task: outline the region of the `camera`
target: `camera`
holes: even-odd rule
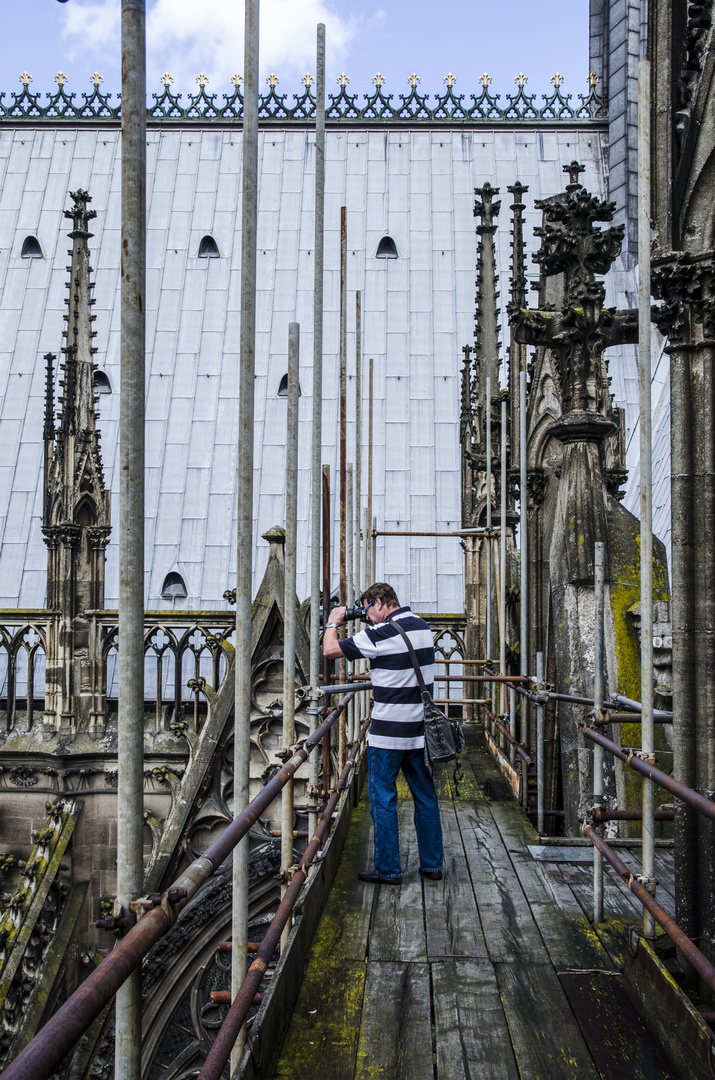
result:
[[[346,608],[345,617],[345,621],[357,620],[361,620],[365,621],[365,617],[362,605],[350,608]]]

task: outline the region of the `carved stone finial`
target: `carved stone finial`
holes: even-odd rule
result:
[[[308,90],[311,85],[315,80],[313,76],[309,73],[306,73],[301,80]]]
[[[448,89],[451,89],[454,84],[456,83],[457,79],[453,76],[451,72],[443,78],[443,82],[446,83]]]
[[[481,83],[485,90],[487,89],[488,85],[492,82],[492,78],[485,71],[479,79],[480,84]]]
[[[519,89],[523,89],[528,81],[528,77],[523,74],[521,71],[518,76],[515,77],[514,82],[518,84]]]
[[[266,83],[269,84],[270,88],[274,89],[279,82],[279,78],[272,72],[266,79]]]
[[[88,222],[97,216],[96,211],[87,209],[87,204],[93,201],[88,192],[82,189],[69,193],[73,201],[73,208],[64,212],[65,218],[73,220],[73,230],[69,237],[82,236],[89,238],[93,235],[88,230]]]
[[[160,80],[166,89],[170,88],[169,87],[174,81],[173,77],[167,72],[165,72]]]
[[[571,163],[562,166],[562,171],[568,174],[570,179],[570,185],[581,187],[579,179],[579,175],[585,171],[585,166],[573,159]]]
[[[474,209],[474,216],[481,216],[481,225],[477,227],[479,232],[486,229],[493,230],[496,228],[495,219],[499,212],[501,204],[500,201],[494,201],[494,196],[499,194],[499,188],[493,188],[489,181],[486,181],[481,188],[475,188],[475,194],[481,196],[481,200],[475,200]]]
[[[97,89],[99,87],[100,83],[104,81],[102,76],[96,71],[90,76],[90,80]]]
[[[199,85],[202,90],[207,84],[208,84],[209,80],[205,73],[201,72],[196,78],[195,80]]]
[[[561,74],[557,72],[551,77],[550,82],[552,82],[557,90],[558,90],[560,86],[564,81],[564,77],[560,75]]]
[[[56,354],[49,352],[44,355],[46,362],[46,387],[45,416],[43,436],[45,441],[51,441],[54,437],[54,363],[56,359]]]
[[[243,81],[243,76],[238,73],[233,75],[231,80],[232,84],[238,89],[240,85]]]
[[[375,84],[378,90],[379,90],[386,80],[384,76],[379,72],[374,76],[373,76],[372,80]]]
[[[350,78],[343,72],[336,80],[339,85],[343,88],[350,82]]]
[[[408,83],[412,86],[413,90],[416,89],[418,83],[421,83],[421,78],[413,72],[411,76],[408,77]]]
[[[58,83],[58,84],[61,89],[68,80],[67,76],[61,71],[54,77],[54,81]]]
[[[597,84],[601,81],[599,76],[594,73],[595,72],[590,72],[587,78],[588,83],[591,90],[594,90]]]
[[[25,87],[29,86],[29,82],[33,81],[33,76],[25,70],[19,78],[19,80],[23,85]]]

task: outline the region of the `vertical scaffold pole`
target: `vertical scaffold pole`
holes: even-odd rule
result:
[[[376,569],[373,507],[373,423],[374,401],[374,361],[371,356],[369,360],[368,383],[368,483],[367,506],[367,558],[368,568],[366,584],[374,584]]]
[[[593,691],[595,716],[600,720],[603,706],[604,642],[604,543],[598,541],[595,546],[594,615],[594,682]],[[593,846],[594,902],[593,912],[595,925],[603,921],[603,891],[604,887],[603,856],[599,849]],[[593,800],[596,806],[602,803],[604,786],[603,765],[603,748],[594,743],[593,754]]]
[[[244,88],[242,202],[241,299],[237,503],[236,654],[235,671],[234,774],[234,815],[244,809],[250,798],[251,633],[252,615],[254,414],[256,252],[258,171],[258,68],[260,0],[245,0]],[[248,835],[235,847],[233,855],[232,943],[232,1000],[236,996],[246,973],[248,929],[249,848]],[[244,1027],[236,1040],[231,1058],[231,1073],[237,1069],[245,1040]]]
[[[144,623],[145,306],[146,224],[146,87],[145,0],[122,0],[122,216],[121,301],[119,589],[119,641],[117,881],[117,904],[127,916],[129,903],[143,894]],[[139,1080],[141,1073],[141,972],[136,970],[116,995],[115,1075],[120,1080]]]
[[[639,270],[639,380],[640,402],[640,535],[641,615],[641,702],[642,752],[650,758],[654,755],[653,684],[653,572],[652,493],[651,324],[650,251],[651,246],[650,123],[650,63],[646,58],[639,63],[638,102],[638,248]],[[650,891],[655,895],[654,833],[654,787],[652,781],[644,777],[642,783],[642,813],[643,873]],[[655,938],[655,923],[652,915],[644,909],[643,934],[650,938]]]
[[[323,601],[324,619],[327,620],[331,607],[331,518],[330,465],[322,465],[322,491],[321,495],[322,509],[322,545]],[[332,728],[324,737],[322,741],[322,768],[323,772],[322,793],[326,799],[330,790],[331,766],[331,757],[330,752]],[[324,658],[323,663],[323,679],[324,685],[328,685],[333,662]]]
[[[298,323],[289,323],[286,464],[286,530],[284,564],[284,636],[283,659],[283,750],[289,749],[295,741],[295,689],[297,510],[299,394],[299,360],[300,328]],[[281,866],[284,876],[282,895],[287,887],[289,870],[293,863],[293,780],[289,779],[283,789],[281,800]],[[291,929],[289,919],[281,938],[282,945],[286,944]]]
[[[537,745],[536,749],[537,757],[537,828],[539,836],[544,836],[544,706],[539,704],[537,708]],[[544,674],[544,654],[540,650],[536,655],[536,670],[537,692],[543,690]]]
[[[355,417],[355,487],[354,520],[355,541],[354,556],[354,577],[356,598],[363,588],[362,573],[361,511],[362,453],[362,295],[361,291],[356,291],[356,332]]]
[[[351,462],[346,465],[346,526],[345,549],[346,573],[346,603],[348,607],[352,607],[354,603],[353,578],[353,467]],[[347,740],[351,741],[353,737],[352,732],[355,713],[355,702],[354,697],[347,706]]]
[[[315,171],[315,201],[313,343],[312,455],[311,460],[311,595],[310,686],[317,692],[320,668],[321,553],[322,451],[322,380],[324,227],[325,162],[325,26],[321,22],[317,28]],[[312,754],[309,760],[309,804],[313,805],[317,793],[319,772],[319,759],[317,754]],[[318,721],[319,705],[316,697],[310,704],[309,713],[310,733],[314,731]],[[309,816],[309,832],[311,837],[317,825],[317,815],[312,812]]]
[[[492,574],[493,554],[492,521],[492,443],[491,420],[491,377],[487,375],[486,382],[485,411],[486,417],[486,526],[487,530],[486,545],[486,600],[485,623],[486,638],[485,651],[487,659],[492,660]],[[488,683],[488,696],[492,699],[491,710],[496,713],[494,697],[494,683]]]
[[[340,243],[340,347],[339,370],[339,549],[338,553],[339,569],[339,605],[346,605],[347,574],[346,557],[346,543],[347,521],[346,513],[347,463],[347,211],[344,205],[340,213],[341,238]],[[339,719],[339,773],[344,768],[346,757],[346,712],[342,712]],[[339,681],[344,684],[346,679],[346,661],[343,657],[339,661]]]
[[[527,449],[527,432],[526,413],[527,391],[527,373],[523,370],[519,375],[519,465],[520,487],[520,653],[522,674],[529,674],[528,627],[528,544]],[[520,740],[527,748],[529,744],[529,712],[526,698],[521,699],[521,725]]]
[[[506,675],[506,531],[507,495],[507,406],[506,401],[502,399],[501,408],[501,432],[500,521],[500,675]],[[507,714],[507,696],[506,683],[501,683],[501,714]]]

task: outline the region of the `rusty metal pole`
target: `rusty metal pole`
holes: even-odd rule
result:
[[[374,583],[375,577],[375,538],[372,534],[374,530],[373,507],[373,416],[374,394],[374,359],[370,356],[368,375],[368,482],[367,505],[367,564],[366,585]]]
[[[330,469],[329,465],[322,465],[322,524],[323,582],[323,608],[325,622],[327,620],[331,604],[331,530]],[[323,772],[322,793],[326,798],[330,788],[331,757],[330,753],[331,735],[329,731],[323,741],[322,756],[322,768]],[[332,666],[332,662],[324,658],[323,663],[323,686],[329,685]]]
[[[537,772],[537,830],[540,837],[544,834],[544,706],[540,703],[537,708],[537,736],[536,740]],[[540,650],[536,655],[536,669],[537,693],[542,690],[544,678],[544,654]]]
[[[530,666],[529,657],[528,626],[528,539],[527,453],[527,426],[526,422],[527,396],[527,373],[522,370],[519,374],[519,456],[520,494],[520,653],[522,674],[528,674]],[[524,746],[529,746],[529,707],[527,699],[523,698],[521,704],[521,723],[520,740]]]
[[[316,87],[315,188],[313,344],[312,452],[311,465],[311,592],[310,683],[313,693],[317,695],[320,667],[321,547],[321,496],[323,320],[324,230],[325,158],[325,27],[322,23],[317,26]],[[319,778],[319,761],[317,754],[311,756],[309,770],[309,798],[315,800]],[[317,696],[309,703],[308,710],[310,731],[315,730],[321,709]],[[309,816],[309,829],[312,835],[317,823],[317,815],[312,812]]]
[[[604,579],[605,575],[604,560],[605,546],[603,542],[595,542],[594,618],[594,713],[600,718],[603,707],[604,640]],[[603,856],[599,848],[595,846],[593,853],[593,875],[594,879],[593,912],[594,924],[603,922],[604,877],[603,864]],[[593,753],[593,801],[596,806],[602,803],[604,788],[603,748],[596,744]]]
[[[237,519],[236,636],[234,732],[234,816],[246,807],[250,798],[251,650],[253,543],[254,396],[255,390],[255,324],[258,163],[258,72],[260,0],[245,0],[243,156],[242,175],[241,316],[240,333],[239,415],[237,457]],[[232,996],[236,996],[245,976],[248,934],[249,842],[246,835],[233,852],[232,934]],[[245,1040],[243,1027],[236,1041],[231,1058],[232,1072],[237,1068]]]
[[[500,661],[500,674],[506,674],[506,532],[507,496],[507,448],[506,444],[507,434],[507,410],[506,401],[502,400],[501,407],[501,428],[500,525]],[[501,714],[507,713],[506,696],[506,688],[502,685],[501,696]]]
[[[346,472],[346,526],[345,549],[346,577],[346,605],[352,607],[354,603],[353,574],[353,465],[348,462]],[[356,704],[354,698],[347,710],[347,740],[352,742],[353,736],[352,732],[355,715]],[[346,668],[346,664],[342,665]]]
[[[340,213],[341,238],[340,243],[340,337],[339,376],[339,599],[340,605],[347,605],[346,535],[347,529],[346,499],[347,495],[347,211],[344,205]],[[343,769],[346,758],[346,724],[345,715],[341,714],[339,725],[339,772]],[[341,683],[346,681],[346,662],[343,657],[339,662],[339,675]]]
[[[354,577],[355,599],[359,597],[363,587],[363,540],[361,532],[362,428],[362,291],[356,291],[356,342],[355,401],[355,449],[354,544]],[[355,705],[356,732],[365,715],[365,699],[361,694]],[[366,663],[362,660],[357,663],[357,673],[364,673]]]
[[[487,375],[486,382],[485,411],[486,415],[486,524],[487,529],[486,566],[486,600],[485,623],[486,641],[485,648],[486,658],[492,660],[492,567],[493,557],[492,520],[492,446],[491,423],[491,377]],[[493,698],[493,687],[490,683],[488,691],[488,696]],[[491,708],[496,711],[494,701]]]
[[[286,528],[284,564],[284,632],[283,663],[283,748],[286,752],[295,742],[295,693],[296,607],[297,513],[299,403],[299,358],[300,328],[298,323],[289,323],[286,463]],[[293,790],[292,777],[284,786],[281,798],[281,845],[282,895],[285,895],[289,871],[293,863]],[[281,939],[282,947],[286,944],[291,929],[288,921]]]
[[[651,149],[650,128],[650,62],[646,59],[639,62],[638,101],[638,247],[639,269],[639,380],[640,402],[640,563],[641,585],[641,745],[643,753],[652,758],[654,754],[653,681],[653,548],[652,525],[652,480],[651,333],[650,259],[651,233],[650,211],[651,205],[650,166]],[[652,782],[645,777],[642,782],[643,841],[642,868],[650,891],[656,895],[655,862],[654,790]],[[648,938],[655,938],[655,922],[651,913],[644,908],[643,935]]]
[[[143,894],[144,636],[145,324],[146,206],[146,87],[145,0],[122,0],[121,13],[122,53],[122,197],[120,421],[119,624],[118,781],[117,816],[117,908],[129,915],[129,903]],[[141,971],[136,969],[116,995],[115,1074],[118,1080],[139,1080],[141,1072]]]

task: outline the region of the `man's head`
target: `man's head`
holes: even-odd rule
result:
[[[382,581],[371,585],[361,594],[360,602],[366,611],[366,618],[368,622],[375,624],[383,623],[389,615],[400,607],[399,599],[392,586]]]

